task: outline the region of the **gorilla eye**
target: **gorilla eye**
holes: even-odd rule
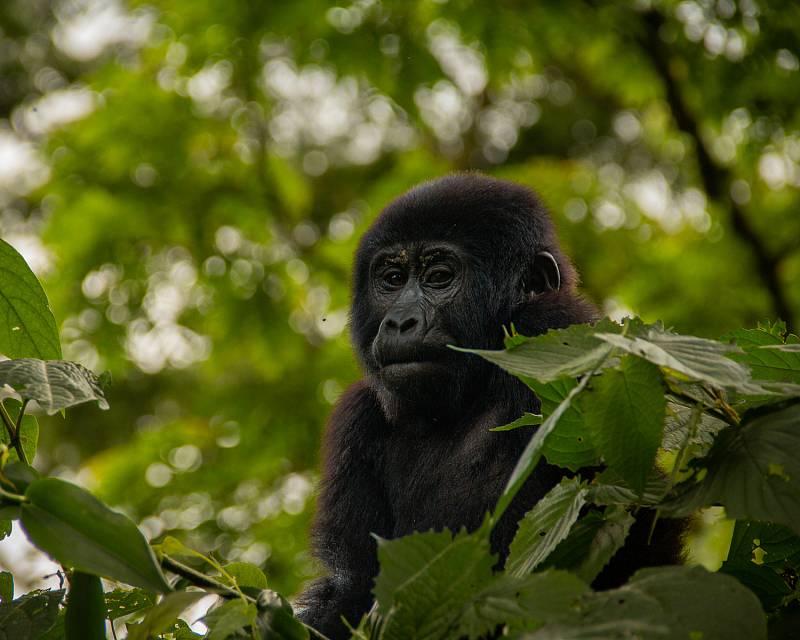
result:
[[[443,267],[437,267],[428,272],[426,280],[427,284],[436,287],[443,287],[449,284],[452,280],[454,276],[453,272],[449,268]]]
[[[382,274],[382,282],[385,287],[391,289],[398,289],[404,284],[406,279],[403,271],[399,269],[390,269]]]

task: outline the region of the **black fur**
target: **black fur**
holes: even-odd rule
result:
[[[378,570],[375,541],[370,534],[392,539],[415,531],[475,529],[493,507],[530,436],[529,430],[494,433],[489,428],[516,420],[523,412],[539,410],[538,398],[521,382],[480,358],[446,349],[444,343],[477,348],[503,348],[503,327],[513,324],[522,335],[538,335],[550,329],[597,320],[597,310],[577,294],[577,274],[560,248],[552,224],[537,197],[525,187],[472,173],[453,175],[418,186],[390,203],[363,237],[355,259],[351,324],[352,340],[364,370],[364,379],[354,384],[337,403],[325,435],[323,473],[313,537],[315,553],[329,573],[309,586],[297,602],[300,618],[332,639],[349,637],[340,617],[344,615],[353,626],[372,604],[371,587]],[[388,249],[408,269],[426,247],[441,244],[452,249],[462,264],[455,281],[444,293],[433,290],[409,296],[409,308],[419,306],[420,337],[401,346],[409,359],[435,359],[437,366],[416,375],[390,377],[381,365],[381,348],[390,349],[376,340],[399,294],[382,293],[375,280],[376,256]],[[564,470],[542,463],[534,472],[494,530],[492,548],[504,558],[520,517],[563,477]],[[676,532],[660,530],[656,548],[644,548],[650,523],[638,525],[639,548],[619,556],[599,580],[604,585],[619,584],[637,567],[676,561],[679,547]],[[549,252],[559,268],[560,288],[533,292],[530,281],[550,283],[557,278],[531,276],[540,252]]]

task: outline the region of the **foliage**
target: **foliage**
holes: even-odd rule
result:
[[[3,0],[0,14],[0,236],[21,251],[47,286],[66,360],[115,377],[108,399],[115,411],[98,414],[90,404],[71,409],[73,421],[44,416],[37,466],[41,471],[91,479],[99,497],[123,510],[151,536],[172,535],[225,561],[255,561],[282,592],[293,592],[315,571],[305,554],[320,431],[333,401],[359,374],[345,337],[348,271],[357,236],[389,200],[415,183],[454,170],[476,168],[535,187],[550,210],[588,296],[616,319],[628,311],[648,319],[663,318],[682,332],[708,337],[773,316],[797,325],[800,270],[798,199],[797,3],[693,0],[518,2],[356,0],[336,6],[314,0],[283,2],[152,0]],[[585,464],[598,452],[565,428],[567,420],[578,429],[580,407],[573,405],[545,452],[564,451],[560,464],[582,451]],[[38,359],[62,358],[51,353],[27,354]]]
[[[535,187],[544,200],[581,275],[585,292],[616,320],[627,313],[666,320],[682,333],[708,337],[778,316],[796,330],[800,308],[800,242],[797,91],[800,9],[795,1],[652,0],[610,3],[356,0],[348,3],[157,0],[4,0],[0,10],[0,237],[21,251],[48,288],[52,312],[17,255],[0,245],[0,267],[21,276],[3,290],[11,296],[0,302],[0,351],[11,358],[62,359],[113,373],[115,384],[104,391],[114,411],[98,412],[93,402],[69,408],[70,417],[24,414],[18,432],[22,452],[0,428],[10,461],[35,462],[38,471],[82,482],[105,503],[122,509],[148,538],[176,537],[224,565],[252,560],[280,593],[293,593],[314,571],[305,552],[321,424],[339,393],[359,375],[345,333],[349,262],[359,233],[389,200],[418,181],[461,169],[479,169]],[[693,455],[704,457],[727,425],[724,407],[695,414],[697,387],[682,380],[668,400],[660,461],[668,463],[689,444]],[[800,384],[795,350],[777,325],[766,325],[724,335],[741,349],[721,356],[749,367],[755,380]],[[587,387],[566,406],[540,452],[548,461],[573,470],[597,465],[606,453],[586,430],[582,402]],[[621,472],[588,490],[607,507],[581,518],[553,553],[556,557],[581,540],[619,538],[634,494]],[[742,569],[774,599],[792,592],[791,571],[751,564]],[[579,383],[574,376],[542,383],[529,378],[548,418]],[[14,312],[19,291],[40,301],[25,323],[42,335],[20,333]],[[642,499],[657,504],[670,485],[649,476]],[[20,490],[32,481],[30,471],[8,463],[5,468]],[[755,407],[775,397],[731,394],[728,399]],[[38,585],[17,571],[18,592]],[[624,469],[628,479],[641,482],[643,466]],[[10,418],[20,415],[21,404],[5,399]]]
[[[549,398],[547,386],[579,378],[559,403],[550,405],[518,462],[497,505],[477,532],[420,532],[378,544],[380,571],[375,583],[376,608],[365,616],[353,636],[378,640],[482,638],[501,628],[506,636],[536,640],[574,637],[767,639],[767,612],[775,621],[800,603],[800,474],[795,453],[800,449],[800,386],[791,383],[798,373],[790,360],[796,340],[777,326],[767,329],[778,340],[750,340],[745,348],[676,333],[629,318],[621,326],[606,320],[595,325],[556,330],[536,338],[511,337],[504,352],[475,352],[511,371]],[[0,414],[8,438],[1,457],[0,515],[19,520],[30,541],[61,564],[70,584],[65,602],[63,590],[28,594],[9,602],[14,578],[4,573],[0,631],[10,638],[105,639],[105,621],[125,617],[130,640],[198,637],[178,616],[206,594],[222,594],[223,600],[204,617],[208,640],[242,637],[300,640],[317,634],[294,618],[290,603],[271,589],[259,567],[241,562],[223,565],[169,537],[151,548],[135,524],[78,486],[56,478],[42,477],[29,466],[36,452],[24,447],[20,436],[24,413],[32,399],[48,411],[105,399],[94,374],[70,362],[33,360],[26,353],[0,364],[0,382],[21,398],[15,417],[4,404]],[[593,591],[589,586],[623,545],[639,507],[655,508],[664,517],[683,515],[719,503],[738,521],[729,557],[719,574],[697,567],[665,567],[641,570],[617,590]],[[504,567],[499,571],[488,540],[493,527],[547,450],[571,408],[582,410],[564,422],[572,435],[590,440],[606,472],[583,466],[584,452],[555,452],[565,466],[586,474],[563,480],[522,518]],[[747,364],[727,357],[734,354],[763,362],[757,351],[788,346],[781,368],[769,367],[770,380],[755,380]],[[668,481],[655,460],[661,442],[676,431],[683,434]],[[691,402],[693,409],[667,433],[667,403]],[[706,432],[711,448],[697,446],[696,436],[706,414],[725,425]],[[37,314],[48,304],[35,287],[24,301]],[[136,589],[105,592],[100,577]],[[0,293],[15,275],[0,274]],[[512,426],[526,428],[539,421],[525,419]],[[10,463],[9,448],[15,449],[18,460]],[[183,563],[200,559],[200,568]],[[576,335],[582,348],[576,355]]]

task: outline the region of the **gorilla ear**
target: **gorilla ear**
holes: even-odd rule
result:
[[[560,271],[555,257],[548,251],[542,251],[537,253],[534,259],[533,264],[525,280],[523,285],[527,293],[541,294],[549,291],[556,291],[560,289],[561,283]]]

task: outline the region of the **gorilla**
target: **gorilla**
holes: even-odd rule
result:
[[[493,433],[488,429],[514,421],[525,412],[539,412],[539,400],[525,384],[480,357],[451,350],[448,345],[486,349],[502,349],[505,328],[513,325],[521,335],[536,336],[550,329],[596,321],[598,311],[577,292],[577,273],[561,249],[549,217],[536,195],[526,187],[474,173],[452,175],[419,185],[388,204],[362,238],[355,257],[350,329],[352,341],[365,375],[342,395],[329,420],[324,440],[322,481],[312,536],[314,552],[328,573],[308,586],[296,603],[300,619],[333,640],[349,637],[342,615],[354,627],[373,604],[371,590],[378,566],[374,535],[393,539],[415,531],[476,529],[492,510],[531,434],[527,429]],[[597,581],[611,587],[624,581],[638,567],[676,562],[681,548],[674,527],[660,523],[648,548],[649,522],[633,526],[631,538]],[[521,517],[567,473],[543,462],[534,471],[494,529],[491,542],[502,563]]]

